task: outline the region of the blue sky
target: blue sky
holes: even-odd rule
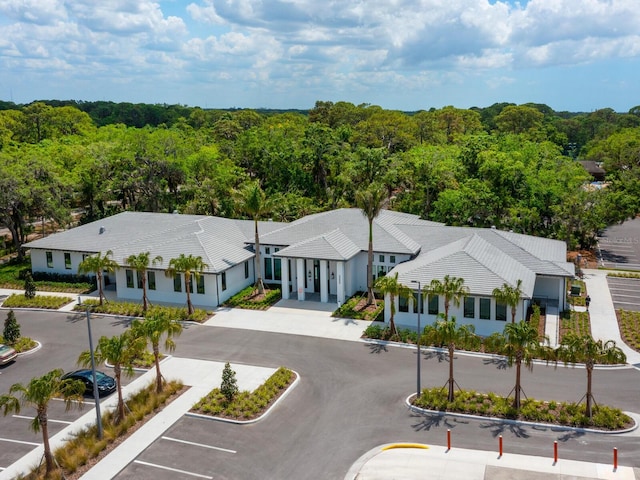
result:
[[[603,107],[625,112],[640,103],[640,11],[637,0],[381,0],[113,0],[0,0],[0,99],[24,104],[37,99],[98,100],[195,105],[210,108],[312,108],[316,100],[377,104],[387,109],[415,110],[452,105],[459,108],[484,107],[497,102],[544,103],[558,111],[592,111]]]

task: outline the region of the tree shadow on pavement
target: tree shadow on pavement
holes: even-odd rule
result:
[[[411,417],[421,420],[411,426],[416,431],[429,431],[432,427],[437,428],[443,427],[448,428],[454,428],[456,422],[451,420],[453,419],[447,416],[445,412],[439,413],[412,414]]]
[[[370,343],[366,345],[369,349],[371,354],[378,354],[382,352],[388,352],[387,346],[385,344],[379,343]]]
[[[502,370],[506,370],[508,367],[508,362],[507,358],[503,357],[490,357],[492,358],[487,358],[483,359],[483,364],[487,365],[491,365],[491,364],[495,365],[497,369]]]
[[[494,438],[499,436],[506,432],[509,432],[518,438],[529,438],[530,436],[526,429],[521,425],[517,424],[498,421],[490,421],[480,425],[480,428],[486,429],[490,430]]]
[[[424,359],[429,360],[435,358],[437,359],[439,363],[444,362],[449,360],[447,352],[435,350],[428,350],[430,351],[423,352],[423,355]]]

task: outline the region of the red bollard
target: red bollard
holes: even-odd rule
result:
[[[451,432],[449,428],[447,431],[447,449],[450,450],[451,450]]]
[[[558,445],[557,441],[554,441],[554,464],[558,462]]]
[[[613,452],[614,471],[616,471],[618,467],[618,451],[616,447],[614,447]]]
[[[503,438],[501,434],[499,437],[499,457],[502,457],[503,453]]]

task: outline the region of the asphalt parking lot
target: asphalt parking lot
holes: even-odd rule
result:
[[[41,375],[55,368],[71,371],[77,368],[77,360],[80,353],[88,348],[88,335],[83,315],[59,313],[43,313],[16,310],[16,317],[21,326],[21,335],[30,337],[41,342],[41,348],[33,353],[19,356],[16,361],[0,367],[0,394],[8,393],[10,386],[16,383],[26,384],[33,378]],[[29,427],[36,411],[31,407],[25,405],[19,414],[0,415],[0,478],[3,470],[42,443],[42,434],[33,432]],[[48,419],[49,437],[53,436],[95,407],[92,396],[86,396],[80,408],[74,408],[66,412],[64,402],[53,399],[49,404]],[[106,321],[97,318],[92,324],[94,340],[105,334],[112,334],[124,328],[121,322],[110,319]],[[114,375],[111,369],[100,365],[99,369],[110,375]],[[132,378],[123,378],[123,384],[127,384],[135,378],[137,374]],[[6,310],[0,310],[0,318],[4,317]],[[101,402],[109,398],[113,395],[102,397]]]
[[[640,270],[640,218],[636,218],[625,222],[619,225],[615,225],[606,229],[598,239],[602,263],[607,267],[614,268]]]
[[[616,277],[607,277],[607,281],[614,304],[616,310],[620,309],[632,311],[640,311],[640,279]]]

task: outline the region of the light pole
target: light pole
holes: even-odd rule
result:
[[[94,351],[92,336],[90,317],[90,304],[84,304],[86,312],[90,353],[92,375],[93,387],[93,393],[97,419],[96,420],[98,440],[103,438],[103,433],[98,386],[96,374]],[[78,306],[84,306],[81,302],[81,297],[78,297]]]
[[[417,317],[417,328],[418,332],[417,343],[417,389],[416,398],[419,398],[421,393],[421,349],[420,347],[421,329],[420,319],[422,298],[421,281],[413,281],[410,283],[417,283],[418,287],[418,294]]]

